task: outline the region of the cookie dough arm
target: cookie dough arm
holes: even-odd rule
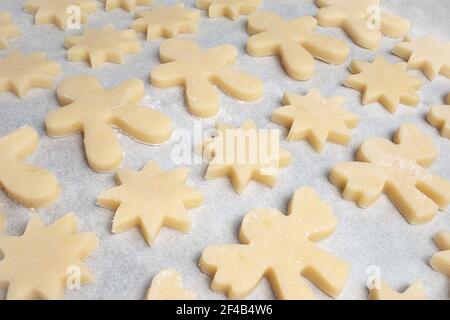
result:
[[[67,105],[67,106],[56,109],[50,112],[47,117],[45,121],[46,130],[48,135],[54,137],[64,136],[82,132],[82,122],[79,114],[80,112],[79,108],[75,105]]]
[[[381,12],[381,31],[383,34],[392,38],[399,39],[403,38],[404,36],[408,34],[410,28],[410,24],[408,20],[402,17],[393,14],[388,12]]]

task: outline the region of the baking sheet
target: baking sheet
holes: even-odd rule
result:
[[[394,116],[378,104],[361,106],[359,92],[343,87],[340,82],[349,74],[347,66],[351,59],[372,59],[376,55],[383,55],[391,62],[402,61],[389,52],[397,41],[384,37],[380,48],[374,52],[362,49],[353,44],[340,29],[317,28],[321,32],[350,42],[351,53],[345,65],[333,66],[317,61],[315,76],[310,81],[300,82],[285,76],[276,57],[257,58],[246,55],[244,49],[248,36],[245,30],[247,17],[240,17],[236,22],[223,18],[209,19],[203,10],[198,34],[181,36],[198,41],[205,48],[227,43],[235,45],[241,53],[236,66],[259,77],[266,84],[263,98],[253,103],[241,103],[221,93],[221,113],[216,117],[203,122],[186,112],[182,89],[160,89],[150,86],[147,79],[150,71],[159,64],[158,49],[162,40],[146,42],[141,34],[143,50],[138,54],[127,57],[124,65],[107,64],[93,71],[86,63],[67,62],[63,41],[66,34],[80,34],[76,31],[63,32],[52,25],[34,26],[32,16],[22,10],[24,0],[0,0],[0,10],[9,10],[24,34],[10,42],[10,48],[26,52],[45,51],[51,60],[62,62],[63,74],[56,80],[56,84],[71,75],[95,75],[104,86],[118,85],[126,79],[137,78],[145,82],[145,98],[142,104],[163,111],[172,118],[175,128],[193,132],[195,126],[212,127],[217,120],[237,126],[250,117],[261,128],[279,128],[283,130],[282,146],[294,154],[293,164],[279,173],[279,183],[274,189],[252,182],[242,195],[237,195],[226,179],[203,181],[206,164],[193,164],[189,183],[205,193],[205,205],[190,211],[192,230],[187,234],[166,228],[162,230],[154,246],[149,247],[137,229],[115,235],[110,232],[113,212],[95,205],[96,195],[114,186],[113,174],[98,174],[88,168],[85,161],[81,135],[55,139],[46,136],[43,124],[48,112],[58,107],[54,90],[33,89],[23,101],[8,93],[0,95],[0,137],[23,125],[30,125],[38,130],[41,138],[41,148],[27,161],[53,171],[59,179],[63,194],[52,207],[36,210],[46,223],[51,223],[69,211],[77,212],[79,230],[95,232],[101,241],[99,248],[86,260],[97,281],[76,291],[66,291],[66,299],[142,299],[154,275],[163,268],[176,268],[183,276],[185,286],[196,291],[201,299],[221,299],[226,296],[209,290],[210,278],[198,269],[198,260],[204,247],[213,244],[235,243],[242,218],[253,207],[272,207],[285,213],[290,196],[298,187],[306,185],[314,187],[323,199],[331,204],[339,221],[336,232],[319,246],[347,261],[352,266],[349,279],[340,299],[367,299],[366,279],[371,266],[378,266],[383,279],[396,289],[403,289],[416,280],[422,280],[430,298],[449,299],[449,279],[432,270],[427,261],[438,250],[431,239],[437,232],[450,229],[450,210],[438,213],[433,222],[419,226],[409,225],[384,195],[368,209],[360,209],[354,203],[343,200],[339,190],[326,179],[330,170],[338,162],[352,160],[354,152],[363,141],[372,137],[391,137],[402,123],[414,123],[434,140],[441,153],[431,170],[450,180],[450,141],[440,137],[436,129],[427,124],[425,116],[430,106],[442,104],[446,94],[450,92],[450,80],[439,76],[431,83],[419,71],[410,71],[424,80],[424,86],[420,92],[421,102],[417,108],[402,106]],[[316,153],[306,141],[287,143],[285,130],[270,121],[271,112],[279,106],[285,90],[303,94],[313,87],[319,87],[324,95],[344,95],[347,99],[344,107],[360,116],[360,124],[353,132],[353,139],[349,148],[329,143],[322,154]],[[450,1],[384,0],[383,7],[409,19],[412,24],[411,34],[417,36],[431,33],[449,41],[450,19]],[[124,155],[123,167],[140,168],[150,160],[157,161],[165,170],[177,167],[173,155],[178,145],[176,139],[157,147],[140,144],[124,135],[118,135]],[[8,235],[21,235],[30,216],[28,210],[19,206],[0,192],[0,210],[6,214]],[[317,9],[312,1],[286,0],[266,1],[261,9],[274,11],[286,18],[304,15],[316,15]],[[111,12],[98,11],[89,17],[89,27],[99,28],[112,22],[117,28],[128,28],[133,20],[132,14],[119,9]],[[274,296],[267,282],[263,281],[248,298],[253,299],[270,299]],[[159,1],[162,5],[182,2],[193,8],[195,1]],[[319,299],[329,298],[312,285]],[[8,51],[2,50],[0,56],[4,57]]]

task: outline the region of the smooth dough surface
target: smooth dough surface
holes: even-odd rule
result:
[[[235,21],[240,15],[247,15],[257,10],[258,7],[262,4],[262,0],[196,0],[196,6],[201,9],[208,10],[208,14],[210,18],[219,17],[227,17]]]
[[[41,219],[36,214],[32,214],[23,236],[12,236],[0,235],[0,249],[4,255],[4,259],[0,261],[0,288],[7,290],[7,299],[15,300],[30,299],[62,299],[70,276],[76,273],[80,275],[80,284],[85,284],[93,282],[93,277],[83,260],[95,250],[99,243],[99,239],[92,233],[77,233],[76,218],[72,212],[64,216],[49,226],[45,226]]]
[[[6,221],[5,216],[1,211],[0,214],[0,232],[3,232],[6,226]]]
[[[385,282],[381,281],[379,287],[379,288],[370,289],[369,298],[371,300],[426,300],[427,298],[425,289],[420,281],[414,283],[405,290],[402,294],[394,290],[388,285]]]
[[[439,106],[435,106],[431,108],[427,116],[427,121],[433,126],[437,128],[440,132],[441,136],[450,139],[450,93],[446,99],[446,105]]]
[[[359,206],[364,208],[369,206],[378,199],[381,193],[385,193],[407,221],[413,224],[421,224],[431,221],[439,210],[445,210],[450,202],[450,182],[427,169],[438,156],[438,151],[431,139],[425,135],[413,124],[405,124],[400,127],[393,139],[393,143],[385,138],[373,138],[366,141],[362,144],[356,155],[356,162],[346,162],[336,165],[332,170],[329,178],[332,183],[342,190],[343,196],[346,200],[353,201]]]
[[[282,62],[284,68],[290,77],[299,80],[305,80],[310,79],[313,75],[315,65],[314,58],[333,64],[343,64],[350,51],[350,47],[344,42],[333,37],[322,35],[316,33],[317,21],[315,18],[307,16],[286,20],[275,13],[269,12],[257,12],[250,15],[248,19],[247,31],[251,36],[248,41],[246,48],[248,53],[253,56],[263,56],[278,55]]]
[[[450,232],[440,232],[435,236],[434,240],[436,244],[442,251],[437,253],[433,255],[430,261],[431,266],[437,271],[445,275],[450,278]]]
[[[234,98],[245,101],[254,101],[261,97],[263,90],[263,83],[259,79],[231,66],[237,61],[238,51],[234,46],[228,44],[222,45],[205,50],[201,49],[195,41],[173,38],[165,41],[160,48],[160,57],[162,64],[153,69],[150,75],[151,84],[157,87],[164,88],[178,86],[184,86],[186,91],[186,98],[189,111],[194,115],[200,117],[211,117],[217,114],[219,110],[220,101],[214,85],[220,88]]]
[[[35,129],[30,127],[24,127],[15,130],[7,135],[0,138],[0,185],[13,200],[26,207],[31,208],[38,208],[47,206],[56,201],[60,193],[60,187],[54,174],[41,168],[24,163],[23,161],[35,151],[39,145],[39,136]]]
[[[168,140],[171,135],[172,127],[170,118],[158,111],[138,106],[144,95],[144,84],[141,80],[135,79],[127,80],[115,87],[108,89],[104,89],[95,77],[87,76],[73,76],[63,80],[57,89],[57,95],[59,103],[62,107],[50,112],[47,117],[45,123],[48,136],[59,137],[79,133],[84,134],[84,145],[89,166],[94,170],[100,172],[107,172],[116,169],[122,161],[122,152],[112,127],[116,127],[133,138],[141,142],[151,144],[159,144]]]
[[[216,291],[224,292],[232,299],[244,298],[254,290],[264,276],[271,285],[277,299],[312,299],[316,297],[303,277],[332,297],[337,297],[346,284],[349,272],[349,266],[343,261],[319,248],[315,243],[330,236],[336,228],[337,220],[333,214],[330,206],[322,201],[313,189],[308,187],[302,187],[295,192],[290,202],[287,216],[273,209],[254,209],[245,216],[240,230],[239,237],[241,244],[219,245],[208,246],[203,252],[200,261],[201,270],[213,277],[211,288]]]
[[[283,106],[275,109],[272,114],[272,121],[290,129],[287,139],[291,141],[307,139],[318,153],[322,150],[328,140],[347,146],[351,139],[351,133],[350,129],[356,127],[359,121],[358,116],[342,108],[345,99],[343,96],[323,97],[318,89],[311,89],[307,94],[302,96],[294,93],[286,92],[283,98]]]
[[[103,192],[97,197],[97,205],[114,210],[115,214],[112,227],[112,233],[120,233],[134,227],[138,227],[149,245],[152,245],[163,226],[186,232],[190,229],[190,220],[186,209],[200,206],[203,201],[203,194],[194,188],[185,186],[190,170],[185,167],[163,172],[156,163],[150,161],[142,170],[138,172],[127,169],[121,169],[117,171],[117,182],[119,186]]]
[[[177,271],[173,269],[166,269],[159,272],[153,279],[150,287],[147,294],[147,300],[196,300],[197,298],[196,293],[190,290],[183,287],[181,275]]]
[[[17,37],[21,35],[21,33],[20,28],[16,25],[14,23],[11,16],[10,12],[0,11],[0,49],[4,49],[8,48],[8,41],[9,39]]]
[[[130,12],[134,12],[136,8],[136,6],[145,6],[149,5],[154,1],[152,0],[102,0],[105,4],[105,11],[110,11],[117,8],[121,8],[125,10]]]

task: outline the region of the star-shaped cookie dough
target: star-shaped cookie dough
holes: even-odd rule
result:
[[[279,146],[280,136],[279,130],[265,130],[257,129],[253,121],[247,120],[238,128],[232,128],[221,124],[217,124],[218,136],[205,142],[203,148],[203,154],[205,158],[212,158],[209,164],[205,177],[207,179],[212,179],[225,176],[228,176],[236,192],[241,193],[252,179],[274,188],[276,184],[276,175],[279,169],[287,166],[290,164],[292,156],[289,152]]]
[[[380,281],[378,288],[375,286],[369,290],[369,300],[427,300],[426,292],[423,286],[422,282],[419,281],[414,283],[405,290],[402,294],[394,290],[388,285],[384,282]]]
[[[446,99],[446,105],[439,106],[435,106],[431,108],[427,116],[427,121],[433,126],[440,130],[441,136],[450,139],[450,93]]]
[[[15,300],[32,299],[62,299],[67,286],[71,284],[70,276],[79,277],[79,284],[85,284],[93,282],[93,277],[83,260],[95,250],[99,242],[98,238],[92,233],[77,233],[75,214],[71,213],[64,216],[51,225],[45,226],[42,221],[37,215],[33,214],[22,236],[8,236],[0,235],[0,250],[5,257],[0,262],[0,288],[7,289],[7,299]],[[74,277],[73,284],[76,285],[78,281]]]
[[[196,300],[197,298],[196,293],[190,290],[183,287],[181,275],[177,271],[173,269],[166,269],[159,272],[153,279],[150,287],[147,294],[146,300]]]
[[[200,17],[200,12],[197,10],[189,10],[185,9],[184,4],[178,4],[171,6],[160,6],[148,11],[141,11],[136,13],[137,19],[132,23],[132,28],[137,32],[146,34],[148,41],[162,37],[167,38],[171,38],[181,33],[193,33],[197,32],[197,28]]]
[[[18,37],[21,33],[20,28],[13,23],[12,17],[10,13],[8,12],[0,11],[0,49],[4,49],[8,48],[8,40],[12,38]]]
[[[430,261],[431,266],[437,271],[445,275],[450,278],[450,232],[440,232],[435,236],[434,240],[436,244],[442,251],[437,253],[433,255]]]
[[[112,25],[109,25],[100,30],[90,29],[85,29],[83,36],[72,36],[65,39],[64,45],[68,49],[67,56],[70,61],[89,61],[92,68],[96,68],[105,63],[106,62],[110,62],[119,64],[123,64],[125,54],[131,54],[141,51],[141,45],[137,38],[134,30],[115,30]]]
[[[79,18],[79,22],[83,24],[87,23],[87,16],[97,10],[97,2],[93,0],[26,0],[24,7],[25,11],[35,15],[35,24],[54,24],[62,30],[66,29],[68,22],[73,21],[74,12],[72,12],[77,10],[69,10],[72,8],[79,10],[81,15]]]
[[[125,10],[130,12],[134,12],[137,5],[138,6],[146,6],[151,4],[153,0],[102,0],[105,4],[105,11],[110,11],[117,8],[121,8]]]
[[[186,168],[180,168],[170,171],[163,172],[156,163],[150,162],[139,172],[123,169],[117,171],[117,182],[119,186],[101,193],[97,199],[97,204],[116,211],[113,222],[112,233],[119,233],[138,226],[149,246],[153,244],[161,228],[165,226],[185,232],[190,229],[190,220],[187,214],[187,208],[194,208],[201,205],[204,197],[196,188],[184,186],[190,170]]]
[[[355,74],[350,76],[342,83],[346,86],[362,92],[362,104],[368,104],[378,102],[383,105],[386,109],[392,113],[396,113],[399,103],[416,107],[419,102],[419,97],[416,92],[422,85],[421,81],[416,77],[408,75],[406,71],[407,67],[407,63],[398,63],[394,64],[388,63],[382,56],[377,56],[373,63],[357,60],[353,60],[350,67],[351,72]]]
[[[420,69],[431,80],[435,78],[438,74],[450,78],[450,43],[446,43],[440,42],[437,38],[432,35],[428,35],[428,36],[421,38],[406,37],[404,41],[396,45],[393,51],[394,54],[408,61],[408,68],[413,69]]]
[[[219,17],[227,17],[235,21],[240,15],[247,15],[257,10],[257,9],[261,4],[263,0],[196,0],[196,6],[201,9],[208,10],[208,14],[210,18]]]
[[[272,115],[272,121],[290,129],[287,139],[290,141],[307,139],[317,151],[321,152],[327,140],[335,142],[346,146],[351,140],[351,132],[349,129],[357,126],[359,119],[356,115],[342,108],[345,98],[341,96],[336,96],[327,98],[322,96],[318,89],[312,89],[306,95],[302,96],[292,93],[285,93],[283,100],[284,106],[275,109]]]
[[[13,51],[5,58],[0,60],[0,93],[9,91],[23,99],[31,88],[46,88],[48,89],[52,87],[54,78],[61,73],[61,65],[56,62],[47,60],[47,56],[44,52],[39,52],[28,54],[24,54],[18,51]]]

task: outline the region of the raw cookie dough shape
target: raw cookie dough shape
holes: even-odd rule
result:
[[[4,254],[4,258],[0,262],[0,288],[7,289],[7,299],[13,300],[34,299],[63,299],[67,280],[75,272],[80,273],[80,284],[87,284],[93,282],[93,277],[83,260],[95,250],[99,243],[99,239],[92,233],[77,233],[76,218],[73,213],[68,213],[51,225],[46,226],[36,214],[32,214],[23,236],[0,236],[0,251]]]
[[[8,91],[23,99],[31,88],[45,88],[49,89],[52,87],[54,78],[61,73],[61,65],[58,63],[53,61],[47,60],[47,55],[43,52],[37,52],[29,54],[24,54],[18,51],[11,51],[7,57],[0,60],[0,93]]]
[[[26,0],[24,7],[25,11],[35,15],[35,24],[54,24],[62,30],[67,29],[67,23],[74,20],[73,16],[79,9],[81,14],[79,22],[83,24],[87,23],[87,16],[97,10],[97,2],[92,0]],[[75,10],[69,10],[73,8]]]
[[[148,11],[141,11],[136,13],[137,19],[132,23],[132,28],[137,32],[146,34],[148,41],[162,37],[167,38],[171,38],[176,36],[181,33],[193,33],[197,32],[198,24],[200,17],[200,12],[197,10],[189,10],[185,9],[184,4],[177,4],[172,6],[160,6]]]
[[[263,130],[257,129],[253,121],[247,120],[238,128],[232,128],[222,124],[217,124],[218,136],[209,140],[206,140],[203,147],[204,156],[211,156],[212,160],[209,163],[205,178],[210,179],[227,176],[236,192],[241,193],[247,186],[250,181],[253,180],[271,187],[275,187],[277,180],[276,174],[280,168],[286,167],[291,163],[292,155],[286,150],[279,147],[280,134],[279,130]],[[256,141],[250,141],[252,137]],[[278,150],[271,150],[276,147]]]
[[[235,21],[240,15],[247,15],[257,10],[257,9],[261,4],[263,0],[196,0],[196,5],[199,9],[208,10],[208,14],[210,18],[221,17],[227,17]]]
[[[431,165],[438,155],[438,151],[430,138],[426,136],[413,124],[405,124],[400,127],[393,139],[393,143],[385,138],[375,138],[365,141],[361,146],[356,155],[356,162],[346,162],[336,165],[332,170],[329,178],[332,183],[342,190],[343,197],[347,200],[356,202],[359,207],[367,207],[377,200],[381,193],[385,193],[408,222],[412,224],[421,224],[432,220],[439,209],[444,210],[450,204],[450,182],[426,169]]]
[[[277,299],[314,299],[314,294],[303,279],[305,277],[324,292],[333,297],[337,297],[345,285],[349,271],[348,265],[338,258],[320,249],[315,243],[330,236],[336,228],[337,220],[328,204],[322,202],[314,190],[307,187],[302,187],[295,192],[289,205],[287,216],[273,209],[256,209],[249,212],[244,218],[239,235],[239,239],[242,244],[235,244],[219,246],[209,246],[204,250],[200,260],[200,266],[202,271],[213,276],[211,287],[214,291],[224,292],[232,299],[244,298],[254,290],[263,277],[267,278],[271,285]]]
[[[342,29],[359,46],[372,50],[377,48],[383,35],[389,37],[398,39],[402,38],[409,32],[410,24],[408,20],[399,16],[381,10],[379,0],[315,0],[316,5],[320,8],[317,17],[320,25],[326,27],[337,27]]]
[[[285,20],[277,14],[270,12],[257,12],[250,15],[248,19],[247,31],[251,36],[248,41],[246,48],[248,53],[253,56],[265,56],[278,55],[287,74],[291,77],[298,80],[305,80],[310,79],[313,75],[315,64],[314,57],[331,64],[343,64],[350,51],[349,46],[344,42],[329,36],[317,34],[315,31],[317,26],[317,19],[308,16],[295,18],[291,20]]]
[[[350,71],[355,74],[349,76],[343,83],[346,86],[362,92],[362,102],[364,105],[373,103],[378,101],[381,104],[391,113],[396,113],[399,103],[411,106],[417,106],[420,99],[416,92],[421,86],[421,80],[406,73],[407,63],[398,63],[394,64],[388,63],[383,57],[379,56],[371,63],[359,60],[353,60],[350,66]]]
[[[290,129],[287,139],[290,141],[307,139],[317,152],[321,152],[327,141],[328,140],[347,146],[351,139],[351,133],[350,129],[356,127],[359,121],[358,116],[342,108],[345,99],[343,96],[323,97],[318,89],[311,89],[306,95],[302,96],[288,92],[283,97],[283,106],[275,109],[272,115],[272,121]]]
[[[120,233],[134,227],[138,227],[149,245],[153,244],[161,228],[165,226],[185,232],[190,229],[190,220],[187,214],[187,208],[194,208],[201,205],[204,197],[196,188],[184,186],[190,170],[186,168],[179,168],[174,170],[163,172],[156,163],[150,162],[139,172],[126,169],[117,170],[117,182],[119,186],[103,192],[97,198],[98,205],[112,210],[116,210],[112,227],[112,233]]]
[[[369,300],[427,300],[426,292],[423,286],[422,282],[419,281],[414,283],[406,290],[402,294],[394,290],[388,285],[385,282],[381,281],[379,287],[380,288],[376,288],[370,289],[369,294]]]
[[[11,14],[9,12],[1,11],[0,12],[0,49],[4,49],[8,48],[8,41],[9,39],[17,37],[21,35],[21,32],[19,27],[14,24]]]
[[[129,12],[134,12],[136,8],[136,6],[144,6],[152,4],[152,0],[102,0],[105,4],[105,11],[110,11],[117,8],[121,8]]]
[[[39,208],[47,206],[54,202],[58,197],[60,192],[60,188],[55,175],[41,168],[29,165],[22,161],[32,154],[39,147],[39,136],[35,129],[28,127],[22,127],[0,138],[0,185],[12,199],[24,206],[30,208]]]
[[[125,54],[131,54],[141,51],[141,45],[137,38],[134,30],[115,30],[112,25],[109,25],[100,30],[90,29],[85,29],[83,36],[72,36],[65,38],[64,45],[68,49],[67,56],[70,61],[89,61],[92,68],[96,68],[105,63],[106,62],[110,62],[119,64],[123,64]]]
[[[429,112],[427,116],[427,121],[433,126],[437,128],[440,132],[441,136],[450,139],[450,93],[446,99],[446,105],[432,107]]]
[[[450,43],[445,43],[441,42],[435,37],[429,34],[428,36],[421,38],[406,37],[403,42],[396,45],[393,50],[393,53],[402,58],[408,61],[408,68],[413,69],[419,69],[431,80],[435,78],[437,74],[450,78]]]
[[[433,269],[445,275],[450,278],[450,232],[442,232],[437,234],[434,240],[437,245],[442,251],[433,255],[430,261],[430,263]]]
[[[104,89],[95,77],[87,76],[72,76],[62,81],[57,90],[58,103],[63,107],[50,112],[47,117],[45,123],[48,135],[55,137],[65,136],[77,133],[84,133],[84,145],[89,166],[94,170],[100,172],[106,172],[116,169],[122,161],[122,152],[112,127],[116,127],[135,139],[143,143],[154,144],[160,144],[168,140],[171,134],[171,120],[161,112],[138,106],[144,95],[144,85],[142,81],[137,79],[126,80],[118,86],[108,89]]]
[[[228,44],[214,47],[204,51],[193,41],[173,38],[166,41],[160,46],[160,59],[163,64],[157,67],[151,72],[150,80],[153,85],[160,88],[179,86],[184,86],[186,91],[186,98],[189,110],[194,115],[200,117],[211,117],[217,114],[219,110],[220,101],[214,85],[219,87],[232,97],[245,101],[254,101],[261,97],[263,90],[263,83],[258,79],[231,66],[237,61],[238,51],[234,46]]]
[[[197,296],[196,293],[190,290],[183,287],[181,275],[174,269],[166,269],[159,272],[153,279],[150,287],[148,291],[146,299],[149,300],[196,300]]]
[[[5,220],[5,216],[1,211],[0,214],[0,232],[4,232],[2,231],[5,229],[6,221],[5,223],[6,218]]]

